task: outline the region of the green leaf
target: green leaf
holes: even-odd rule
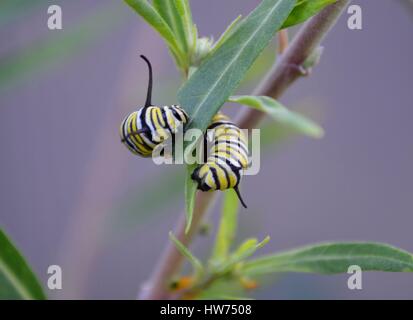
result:
[[[203,272],[203,268],[202,264],[188,249],[176,238],[172,232],[169,232],[169,236],[171,240],[174,244],[178,250],[184,257],[188,259],[192,266],[197,276],[201,275]]]
[[[177,41],[174,33],[171,29],[168,24],[158,12],[145,0],[125,0],[126,3],[133,9],[150,25],[162,36],[168,45],[168,46],[176,58],[179,66],[182,66],[185,60],[183,54]]]
[[[168,25],[174,34],[180,49],[183,53],[188,51],[188,41],[186,34],[184,17],[180,11],[178,11],[178,2],[181,2],[181,0],[167,0],[169,1],[161,0],[154,0],[153,5],[156,10]]]
[[[211,54],[215,51],[228,39],[230,35],[232,35],[235,30],[239,27],[240,23],[239,23],[242,17],[242,15],[239,15],[227,28],[214,45],[212,49]]]
[[[182,21],[183,25],[184,34],[186,38],[186,42],[189,50],[191,52],[195,49],[197,33],[197,30],[193,23],[192,18],[191,10],[190,8],[189,1],[187,0],[175,0],[175,4]]]
[[[173,1],[155,0],[153,0],[153,6],[159,14],[168,25],[171,29],[173,32],[174,28],[173,15],[172,11],[174,10]]]
[[[197,189],[197,184],[191,177],[192,174],[197,165],[196,164],[194,165],[188,165],[187,168],[185,185],[185,189],[186,219],[186,226],[185,233],[187,233],[190,229],[192,221],[193,214],[195,202],[195,198]]]
[[[270,238],[271,237],[267,236],[260,242],[258,242],[257,239],[248,239],[243,243],[242,243],[232,256],[232,258],[234,262],[238,262],[251,256],[257,250],[261,248],[269,242]]]
[[[270,238],[268,235],[263,241],[259,242],[254,238],[248,239],[242,243],[236,251],[231,255],[227,261],[218,267],[218,272],[227,272],[231,267],[240,262],[241,262],[254,254],[257,250],[261,248],[269,242]]]
[[[224,195],[223,205],[219,229],[218,228],[217,236],[213,253],[212,260],[223,261],[227,258],[229,250],[235,237],[236,230],[237,226],[237,214],[239,206],[239,201],[236,194],[233,190],[227,190]]]
[[[346,273],[350,265],[357,265],[364,271],[408,272],[413,272],[413,257],[410,253],[386,244],[374,243],[324,243],[305,247],[281,253],[266,256],[249,261],[243,266],[242,273],[248,276],[253,276],[271,273],[284,272],[299,272],[325,274]]]
[[[17,248],[13,245],[11,241],[4,232],[0,228],[0,299],[46,299],[40,284],[35,275],[24,258],[19,252]]]
[[[239,87],[237,90],[245,92],[245,91],[249,91],[257,85],[257,83],[261,81],[263,77],[272,67],[276,61],[277,55],[277,47],[275,41],[272,41],[262,52],[253,64],[253,65],[248,71],[242,80]]]
[[[283,25],[282,28],[287,28],[301,23],[307,20],[312,16],[316,14],[328,5],[330,5],[338,0],[302,0],[304,1],[299,1],[292,11]]]
[[[231,96],[228,101],[245,105],[267,113],[271,116],[278,122],[289,127],[302,134],[315,138],[320,138],[324,135],[324,131],[318,124],[295,112],[288,109],[272,98],[264,96]]]
[[[291,129],[291,127],[284,126],[274,125],[272,121],[265,121],[260,129],[260,135],[261,149],[264,153],[269,151],[273,152],[276,151],[276,152],[280,151],[282,146],[296,138],[300,136],[296,131]],[[308,103],[306,102],[295,105],[294,108],[301,113],[308,115],[316,119],[320,119],[320,114],[324,113],[319,108],[321,102],[311,101]]]
[[[296,0],[264,0],[253,11],[215,52],[209,56],[205,60],[178,92],[178,100],[187,112],[191,120],[186,128],[197,128],[205,131],[211,120],[237,86],[260,53],[268,44],[276,31],[280,28],[295,4]]]

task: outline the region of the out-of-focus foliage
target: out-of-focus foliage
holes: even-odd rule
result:
[[[38,280],[24,258],[4,232],[0,228],[0,299],[45,299],[46,297]]]
[[[4,0],[0,2],[0,27],[14,22],[19,19],[28,15],[34,10],[42,6],[49,1],[47,0],[28,1],[26,0]]]
[[[144,223],[146,219],[155,218],[164,209],[173,205],[182,194],[182,189],[178,187],[174,188],[169,187],[172,185],[183,186],[185,174],[182,170],[176,170],[157,175],[155,173],[148,181],[144,181],[145,188],[142,188],[140,183],[136,188],[132,187],[129,193],[121,199],[121,206],[114,209],[118,213],[111,222],[112,225],[118,226],[120,231],[125,232],[125,228],[132,228],[140,223]],[[162,201],[158,201],[160,196],[162,196]]]
[[[216,239],[214,248],[208,261],[202,266],[202,263],[190,253],[189,249],[185,248],[172,234],[171,237],[177,248],[191,263],[193,267],[193,274],[189,276],[185,276],[180,279],[193,279],[186,287],[174,288],[179,296],[186,298],[236,299],[238,298],[243,299],[240,295],[244,289],[251,289],[255,286],[255,282],[237,272],[240,263],[241,263],[269,241],[269,236],[260,242],[254,238],[247,239],[236,248],[232,250],[235,234],[237,229],[238,199],[233,190],[227,190],[224,194],[224,200],[222,210],[222,217]]]
[[[79,53],[83,49],[90,45],[109,30],[113,28],[120,20],[120,11],[118,7],[112,5],[105,6],[92,13],[87,15],[73,27],[63,31],[65,32],[54,33],[46,38],[41,38],[35,41],[23,48],[4,54],[0,58],[0,90],[10,89],[17,84],[26,79],[41,72],[45,72],[47,69],[57,65],[62,62],[68,61],[68,57],[73,57],[75,53]],[[30,1],[34,3],[37,1]]]

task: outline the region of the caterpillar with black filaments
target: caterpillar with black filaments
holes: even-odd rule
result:
[[[248,208],[240,195],[239,188],[239,184],[244,170],[248,168],[248,151],[246,138],[241,130],[226,116],[222,114],[218,114],[213,117],[212,121],[207,130],[215,129],[214,134],[213,145],[210,154],[207,158],[206,163],[197,167],[192,173],[191,178],[198,183],[197,188],[202,191],[227,190],[233,187],[243,207]]]
[[[151,103],[152,89],[152,67],[150,62],[144,55],[139,56],[147,63],[149,72],[147,95],[145,105],[141,108],[133,112],[124,119],[120,127],[120,132],[121,140],[132,153],[145,157],[151,156],[154,148],[159,144],[168,138],[177,133],[181,126],[185,126],[188,121],[188,116],[184,110],[178,105],[162,106],[156,106]]]

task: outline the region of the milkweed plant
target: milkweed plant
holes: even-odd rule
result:
[[[205,131],[213,118],[227,102],[249,107],[241,124],[257,127],[259,123],[249,118],[265,115],[273,121],[272,126],[287,125],[293,132],[315,138],[322,138],[323,129],[311,120],[285,107],[277,100],[283,91],[300,76],[307,75],[318,62],[322,52],[320,42],[350,1],[344,0],[264,0],[246,17],[238,16],[226,29],[216,41],[210,37],[200,37],[192,18],[189,0],[124,0],[128,5],[162,37],[182,77],[182,85],[177,94],[177,100],[190,119],[186,129],[196,128]],[[259,250],[270,241],[269,235],[263,239],[251,238],[235,244],[237,230],[239,201],[233,189],[223,192],[223,203],[215,240],[209,257],[205,262],[198,259],[188,248],[193,237],[198,233],[206,205],[220,191],[205,193],[197,191],[197,184],[191,177],[195,165],[187,165],[185,191],[185,223],[169,233],[170,240],[165,256],[161,257],[154,273],[143,286],[138,298],[217,299],[231,299],[246,298],[259,284],[262,277],[291,272],[325,274],[347,273],[350,266],[358,266],[362,271],[413,272],[413,257],[410,253],[386,244],[359,242],[313,244],[283,252],[260,255]],[[33,272],[7,236],[0,233],[0,272],[3,283],[0,298],[13,291],[20,298],[44,299],[45,296]],[[276,58],[275,66],[263,80],[263,84],[251,95],[236,96],[236,89],[254,62],[273,39],[278,36],[281,55]],[[288,44],[287,29],[298,24],[303,24],[294,41]],[[192,267],[189,273],[182,274],[181,263],[185,259]]]

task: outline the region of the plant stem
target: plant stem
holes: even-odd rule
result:
[[[276,99],[280,97],[289,86],[304,73],[299,69],[315,48],[316,49],[332,27],[337,21],[340,15],[343,10],[351,0],[340,0],[335,3],[327,7],[304,24],[302,28],[288,47],[283,55],[275,65],[268,75],[257,88],[254,93],[256,95],[265,95]],[[142,288],[138,297],[140,299],[167,299],[171,297],[168,287],[168,283],[173,276],[179,271],[184,259],[171,242],[168,242],[165,249],[158,262],[154,271],[149,280]],[[216,193],[198,192],[196,196],[196,201],[193,216],[192,226],[188,234],[185,234],[185,214],[182,214],[175,229],[174,233],[178,240],[186,246],[190,244],[201,223],[204,216]],[[264,116],[262,112],[248,108],[244,108],[238,117],[237,122],[241,128],[247,129],[251,129],[257,126]]]
[[[278,32],[278,54],[283,54],[287,48],[289,43],[289,39],[288,30],[286,29],[284,29]]]

